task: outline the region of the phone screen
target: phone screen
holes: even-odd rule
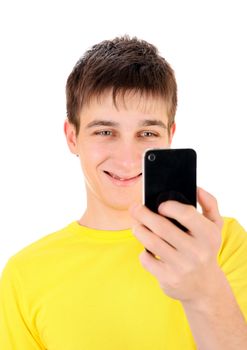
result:
[[[191,204],[196,207],[197,203],[196,192],[197,192],[196,181],[196,162],[197,158],[196,153],[193,149],[149,149],[144,153],[143,160],[143,204],[145,205],[151,210],[157,213],[158,211],[158,206],[163,202],[167,200],[176,200],[185,204]]]

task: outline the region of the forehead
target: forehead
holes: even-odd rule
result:
[[[82,113],[92,111],[98,111],[107,112],[111,111],[115,113],[124,111],[131,112],[137,112],[142,114],[155,115],[163,115],[167,116],[167,105],[164,99],[160,97],[154,96],[150,94],[137,92],[132,90],[128,91],[120,92],[116,95],[114,102],[112,91],[108,91],[97,96],[92,97],[85,107],[81,111]]]

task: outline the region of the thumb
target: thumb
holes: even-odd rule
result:
[[[219,212],[217,201],[215,197],[208,192],[203,189],[199,187],[197,189],[197,198],[200,205],[201,206],[203,215],[211,221],[215,223],[221,230],[223,226],[223,220]]]

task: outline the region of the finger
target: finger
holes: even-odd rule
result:
[[[166,242],[161,239],[161,238],[149,230],[144,226],[140,224],[136,224],[132,229],[133,233],[136,237],[143,245],[146,248],[158,257],[164,262],[165,261],[174,264],[178,264],[178,259],[179,259],[178,255],[177,250]]]
[[[165,270],[166,266],[165,265],[162,261],[157,259],[150,254],[144,250],[139,256],[140,261],[143,267],[148,271],[155,277],[159,280],[162,280],[162,277],[166,271]]]
[[[203,215],[211,221],[215,223],[221,229],[223,225],[223,220],[219,212],[217,201],[215,197],[210,194],[210,193],[199,187],[198,187],[197,191],[197,195],[198,201],[202,209],[202,211]]]
[[[180,229],[169,220],[166,218],[156,213],[154,213],[145,206],[139,205],[132,207],[132,215],[135,219],[137,221],[146,227],[151,231],[157,235],[163,240],[172,246],[181,251],[185,249],[189,249],[191,242],[191,236]]]
[[[190,234],[195,237],[202,234],[206,235],[209,230],[213,229],[214,224],[196,210],[195,206],[180,203],[180,202],[170,200],[160,204],[158,210],[160,214],[165,216],[176,220],[188,229]]]

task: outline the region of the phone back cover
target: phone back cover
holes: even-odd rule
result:
[[[157,212],[160,203],[166,200],[176,200],[186,204],[191,204],[196,207],[197,202],[196,195],[196,152],[192,149],[153,149],[146,152],[144,156],[144,204],[152,211]],[[150,162],[149,156],[152,152],[155,156],[155,160]]]

